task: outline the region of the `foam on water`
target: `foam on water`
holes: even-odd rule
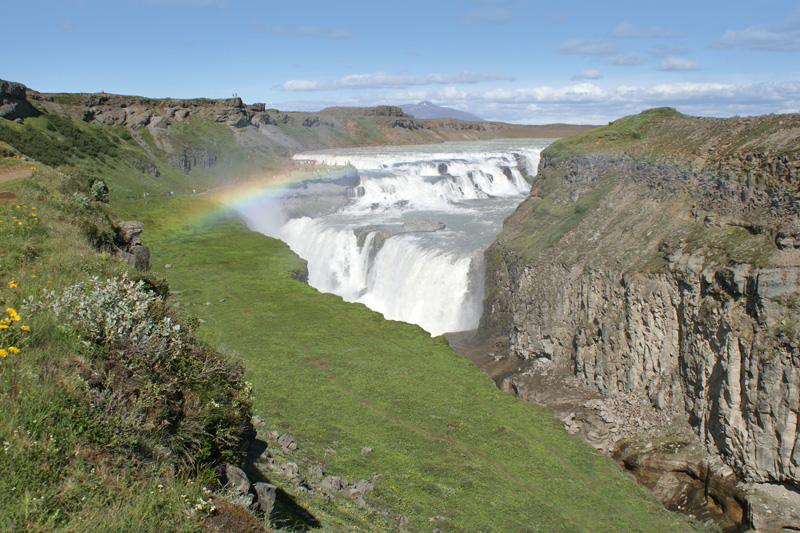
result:
[[[418,324],[435,336],[445,332],[475,329],[480,318],[483,295],[483,249],[499,232],[503,220],[525,196],[529,189],[525,175],[534,176],[541,150],[553,139],[516,139],[434,145],[327,150],[294,155],[295,160],[307,163],[355,167],[358,174],[357,185],[347,184],[335,189],[328,183],[318,197],[342,194],[342,207],[333,211],[275,221],[276,206],[252,206],[240,212],[251,228],[284,240],[299,255],[308,261],[309,283],[320,290],[337,294],[349,301],[361,302],[389,318]],[[417,223],[421,220],[443,222],[447,229],[431,232],[424,231],[402,232],[403,223]],[[307,184],[301,193],[303,205],[315,206],[314,184]]]

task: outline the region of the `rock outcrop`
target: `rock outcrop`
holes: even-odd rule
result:
[[[494,341],[514,369],[496,377],[501,387],[532,400],[551,403],[571,431],[581,433],[599,448],[614,453],[624,441],[670,442],[686,436],[675,429],[684,425],[713,457],[719,457],[746,485],[738,489],[738,502],[749,507],[750,526],[762,528],[800,527],[796,513],[777,511],[784,496],[791,502],[800,492],[800,338],[800,252],[795,246],[798,233],[798,181],[800,122],[795,115],[762,119],[758,137],[737,127],[737,121],[662,117],[641,128],[639,143],[595,148],[609,136],[602,129],[590,136],[584,151],[555,146],[544,154],[530,197],[506,223],[503,233],[487,253],[487,298],[480,333],[484,342]],[[566,407],[546,391],[543,376],[578,387],[596,399]],[[654,155],[657,138],[679,135],[689,124],[703,140],[702,150],[673,145]],[[777,502],[769,514],[743,501],[753,491],[761,495],[746,500]],[[585,402],[602,402],[601,410],[587,409]]]
[[[149,271],[151,267],[151,252],[149,247],[142,245],[141,238],[143,230],[143,223],[136,221],[122,222],[117,230],[116,245],[116,252],[117,256],[123,258],[132,266],[143,271]]]
[[[11,120],[18,120],[38,115],[39,113],[27,100],[27,89],[23,84],[0,80],[0,118]]]

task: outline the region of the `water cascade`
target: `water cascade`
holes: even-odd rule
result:
[[[418,324],[433,335],[476,328],[480,318],[483,295],[483,249],[497,236],[504,218],[522,201],[529,189],[528,179],[534,175],[540,153],[553,139],[516,139],[417,146],[340,149],[296,154],[293,159],[311,165],[341,168],[336,178],[303,183],[301,187],[285,190],[276,205],[261,204],[243,209],[240,213],[250,228],[285,241],[297,254],[308,261],[309,283],[322,291],[338,294],[348,301],[361,302],[388,318]]]

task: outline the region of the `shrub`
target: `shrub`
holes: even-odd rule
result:
[[[91,200],[105,203],[109,203],[109,189],[105,182],[101,180],[95,180],[91,186],[90,192]]]
[[[243,369],[195,339],[174,315],[167,302],[145,288],[145,284],[123,277],[99,282],[97,278],[65,288],[60,295],[48,290],[38,303],[29,298],[25,306],[32,310],[52,312],[64,333],[79,338],[89,360],[78,372],[87,384],[90,408],[88,413],[97,442],[102,445],[121,446],[146,458],[170,457],[184,469],[198,471],[219,460],[236,461],[241,453],[238,436],[250,410],[250,386],[243,378]]]

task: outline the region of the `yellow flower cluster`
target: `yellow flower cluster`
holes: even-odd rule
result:
[[[28,325],[23,324],[15,328],[15,323],[21,322],[21,317],[14,308],[8,307],[5,311],[6,317],[0,319],[0,358],[4,358],[11,354],[17,354],[20,350],[18,346],[26,340],[20,333],[27,334],[31,331]],[[12,287],[11,282],[8,287]]]
[[[15,208],[22,211],[19,217],[15,215],[12,218],[12,227],[17,226],[22,226],[26,229],[31,229],[31,225],[38,222],[38,216],[35,211],[36,207],[23,204],[16,204]],[[2,220],[0,220],[0,224],[4,225],[6,223]]]

